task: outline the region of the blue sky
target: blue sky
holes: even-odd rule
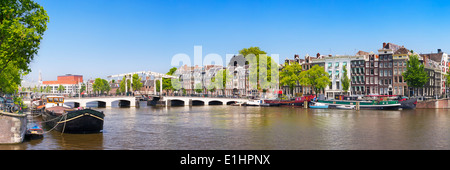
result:
[[[86,79],[99,77],[104,78],[108,75],[130,72],[148,70],[165,73],[170,69],[172,56],[179,53],[185,53],[193,59],[194,45],[203,46],[203,55],[210,53],[217,53],[225,58],[226,54],[238,53],[239,49],[257,46],[269,54],[279,54],[281,60],[293,57],[295,53],[303,57],[306,53],[313,56],[317,53],[339,55],[354,54],[359,50],[377,52],[383,42],[389,42],[401,45],[420,53],[434,52],[439,48],[448,53],[450,52],[450,0],[404,0],[392,1],[376,0],[372,1],[352,0],[312,0],[308,1],[270,0],[233,0],[229,1],[215,0],[36,0],[48,13],[50,20],[38,53],[31,65],[32,73],[27,76],[30,81],[36,81],[40,69],[44,80],[55,80],[58,75],[69,74],[81,74]]]

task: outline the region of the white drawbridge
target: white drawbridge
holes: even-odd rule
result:
[[[162,78],[167,78],[176,79],[179,77],[168,75],[166,74],[149,71],[140,71],[138,72],[125,73],[121,74],[108,76],[107,78],[114,78],[125,77],[125,91],[128,92],[128,89],[127,80],[133,78],[131,77],[135,74],[146,76],[154,77],[154,95],[156,95],[156,80],[160,79],[160,96],[162,93]],[[133,91],[132,86],[130,86],[130,91]],[[130,81],[131,83],[133,82],[131,81]]]

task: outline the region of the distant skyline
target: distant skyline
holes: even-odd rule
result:
[[[448,31],[450,27],[450,0],[404,0],[392,1],[376,0],[372,1],[334,0],[302,1],[276,0],[235,0],[231,1],[209,0],[87,0],[36,0],[47,12],[51,19],[41,44],[39,52],[30,65],[32,71],[25,79],[29,81],[38,81],[40,69],[44,80],[56,80],[58,75],[72,74],[83,75],[85,80],[99,77],[105,79],[107,75],[149,70],[164,73],[170,70],[172,56],[179,53],[186,53],[193,59],[194,46],[198,45],[203,47],[203,56],[209,53],[217,53],[225,59],[226,54],[237,54],[240,49],[257,46],[269,54],[279,54],[280,62],[297,54],[302,57],[308,54],[314,57],[316,53],[338,55],[354,55],[358,50],[377,53],[383,42],[402,45],[419,53],[435,52],[440,49],[445,52],[450,53],[450,35]]]

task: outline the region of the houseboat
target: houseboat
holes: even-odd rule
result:
[[[64,104],[64,98],[61,96],[48,96],[47,99],[44,114],[43,112],[42,117],[47,126],[54,128],[58,131],[65,133],[100,133],[103,129],[104,116],[103,112],[98,111],[91,109],[76,108],[76,109]]]

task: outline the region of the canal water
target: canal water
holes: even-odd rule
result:
[[[274,149],[287,150],[317,149],[321,150],[340,149],[450,149],[450,111],[443,109],[422,109],[398,111],[388,111],[366,110],[357,111],[349,110],[315,110],[299,108],[277,107],[204,106],[184,107],[151,107],[141,103],[141,108],[97,108],[105,113],[104,132],[96,134],[62,134],[56,131],[49,132],[41,139],[26,141],[21,144],[11,145],[0,145],[0,149],[47,150],[81,149],[86,150],[127,150],[204,149],[209,150],[213,149],[228,150],[243,149],[270,150]]]

